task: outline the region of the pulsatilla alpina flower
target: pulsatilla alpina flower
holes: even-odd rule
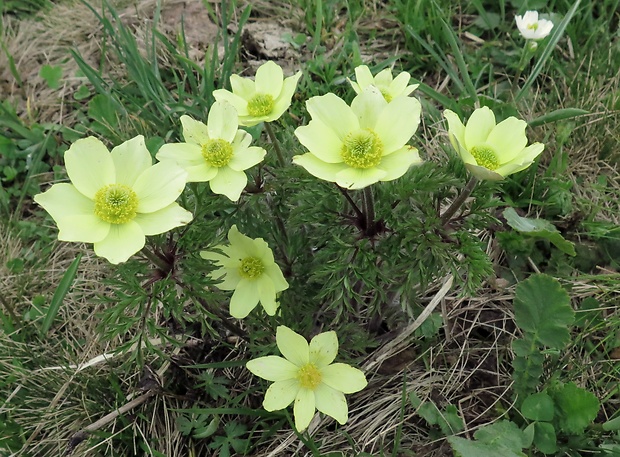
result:
[[[544,144],[536,143],[526,147],[528,141],[525,132],[526,122],[513,117],[508,118],[496,125],[494,114],[487,106],[474,110],[465,127],[454,111],[444,110],[444,116],[448,121],[450,141],[454,148],[459,153],[467,168],[476,178],[490,180],[501,180],[505,177],[529,167],[535,158],[543,152]]]
[[[230,305],[230,314],[234,317],[240,319],[245,318],[256,306],[260,302],[268,315],[275,315],[278,305],[275,294],[287,289],[289,285],[283,276],[279,266],[275,263],[272,251],[262,238],[252,239],[240,233],[234,224],[228,232],[229,245],[221,245],[213,247],[223,253],[204,251],[200,253],[202,258],[214,261],[219,268],[209,274],[211,278],[223,280],[216,286],[223,290],[234,290]]]
[[[301,144],[308,149],[309,153],[294,157],[293,162],[303,167],[311,174],[326,181],[335,182],[342,187],[353,189],[363,188],[379,181],[390,181],[401,177],[412,165],[422,163],[417,150],[406,144],[415,132],[419,123],[421,107],[417,99],[408,97],[399,97],[388,103],[376,87],[370,86],[354,99],[350,107],[334,93],[313,97],[306,102],[307,109],[312,118],[308,125],[297,128],[295,133]]]
[[[354,90],[357,94],[361,94],[368,86],[375,86],[381,93],[388,103],[397,97],[410,95],[419,85],[418,84],[408,85],[411,77],[409,73],[403,71],[394,79],[390,69],[386,68],[373,77],[373,75],[367,65],[362,65],[355,68],[356,82],[348,80]]]
[[[548,36],[553,28],[554,24],[550,21],[545,19],[539,19],[539,15],[537,11],[527,11],[523,16],[517,15],[515,18],[518,29],[523,37],[526,39],[536,40],[540,40]]]
[[[34,197],[35,201],[43,207],[57,223],[59,230],[58,238],[63,241],[94,243],[95,253],[115,264],[125,261],[145,246],[145,235],[156,235],[186,224],[192,220],[192,214],[174,203],[185,187],[187,173],[175,164],[152,164],[152,159],[142,136],[138,136],[112,149],[111,154],[100,140],[90,137],[76,141],[65,154],[65,165],[71,183],[55,184],[47,191]]]
[[[244,171],[262,161],[266,153],[265,149],[258,147],[249,147],[252,139],[250,134],[238,128],[238,118],[234,107],[226,102],[217,102],[211,107],[206,125],[185,115],[180,118],[183,128],[183,136],[186,142],[163,145],[155,157],[162,162],[174,161],[188,172],[188,182],[203,182],[208,181],[213,192],[224,195],[233,201],[237,201],[247,184],[247,177]]]
[[[300,432],[306,429],[314,416],[315,409],[334,418],[341,424],[345,424],[348,419],[348,406],[344,395],[360,391],[366,387],[367,381],[362,371],[342,363],[333,363],[338,351],[338,341],[336,333],[332,331],[319,334],[308,343],[305,338],[285,326],[278,326],[276,333],[276,340],[278,348],[284,357],[274,356],[261,357],[247,362],[246,368],[254,374],[273,383],[267,390],[263,402],[264,408],[268,411],[284,409],[294,401],[294,410],[295,426]]]
[[[289,107],[299,79],[302,73],[300,72],[284,80],[282,68],[272,61],[268,61],[257,69],[255,81],[235,75],[231,75],[230,80],[232,92],[222,89],[216,90],[212,93],[216,100],[225,100],[232,104],[238,112],[240,125],[247,126],[253,126],[261,122],[271,122],[277,120]]]

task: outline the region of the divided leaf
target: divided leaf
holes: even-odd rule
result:
[[[535,274],[517,286],[514,300],[515,318],[517,325],[525,332],[531,333],[536,341],[545,346],[556,349],[563,349],[569,341],[570,336],[568,326],[574,322],[574,312],[570,304],[570,299],[567,293],[556,279],[544,274]]]

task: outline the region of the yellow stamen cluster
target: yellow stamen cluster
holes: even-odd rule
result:
[[[313,390],[320,384],[322,380],[322,376],[320,371],[313,363],[309,363],[300,367],[297,374],[297,378],[301,386],[308,389]]]
[[[362,129],[357,131],[349,133],[344,139],[341,154],[343,160],[345,164],[353,168],[365,169],[374,167],[380,163],[383,153],[383,145],[380,139],[376,133],[369,129]]]
[[[475,146],[469,151],[476,161],[477,164],[490,170],[494,170],[498,168],[500,164],[496,154],[494,150],[487,146]]]
[[[243,278],[250,279],[255,279],[260,276],[261,276],[264,271],[264,266],[263,262],[259,259],[254,257],[246,257],[241,261],[241,265],[239,267],[239,273]]]
[[[388,103],[392,101],[392,97],[386,89],[380,89],[381,94]]]
[[[130,187],[120,184],[112,184],[99,189],[94,196],[95,207],[94,208],[94,214],[102,220],[112,224],[123,224],[128,222],[135,218],[139,202],[137,195]]]
[[[209,165],[217,168],[225,166],[229,163],[233,156],[233,149],[230,143],[221,139],[210,139],[207,143],[202,145],[202,156]]]
[[[259,94],[254,95],[254,97],[248,101],[247,108],[248,112],[251,116],[258,117],[266,116],[272,112],[274,108],[274,101],[273,97],[269,94]]]

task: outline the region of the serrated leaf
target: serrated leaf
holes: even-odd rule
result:
[[[554,416],[554,406],[553,399],[546,393],[542,392],[533,394],[525,398],[521,407],[521,414],[528,419],[536,421],[551,421]]]
[[[550,348],[561,349],[568,343],[570,336],[568,328],[574,321],[574,312],[570,305],[570,299],[567,293],[556,279],[544,274],[536,274],[517,285],[514,301],[515,319],[518,326],[525,332],[531,333],[536,341]]]
[[[519,451],[517,452],[511,450],[499,444],[488,444],[477,441],[473,441],[454,436],[451,436],[447,438],[454,451],[458,453],[462,457],[526,457],[524,453]]]
[[[533,444],[544,454],[554,454],[557,450],[557,439],[555,429],[551,423],[543,422],[534,422],[535,429],[534,440]]]
[[[554,400],[557,408],[558,422],[561,430],[567,434],[578,435],[582,434],[585,429],[597,416],[600,406],[599,401],[595,395],[588,391],[578,387],[573,383],[567,383],[557,390],[550,393]]]
[[[543,219],[536,219],[523,217],[519,216],[513,208],[507,208],[502,212],[509,226],[520,233],[530,236],[546,239],[563,252],[572,256],[576,256],[575,248],[573,243],[564,239],[561,234],[553,224]]]
[[[503,420],[491,424],[484,427],[475,432],[474,437],[479,441],[483,443],[500,445],[515,452],[518,452],[527,445],[527,438],[522,431],[514,422]]]

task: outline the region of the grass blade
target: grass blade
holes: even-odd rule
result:
[[[61,305],[75,278],[82,255],[80,252],[71,264],[63,276],[54,294],[49,307],[43,321],[41,328],[41,334],[45,336],[48,332],[59,310]]]

